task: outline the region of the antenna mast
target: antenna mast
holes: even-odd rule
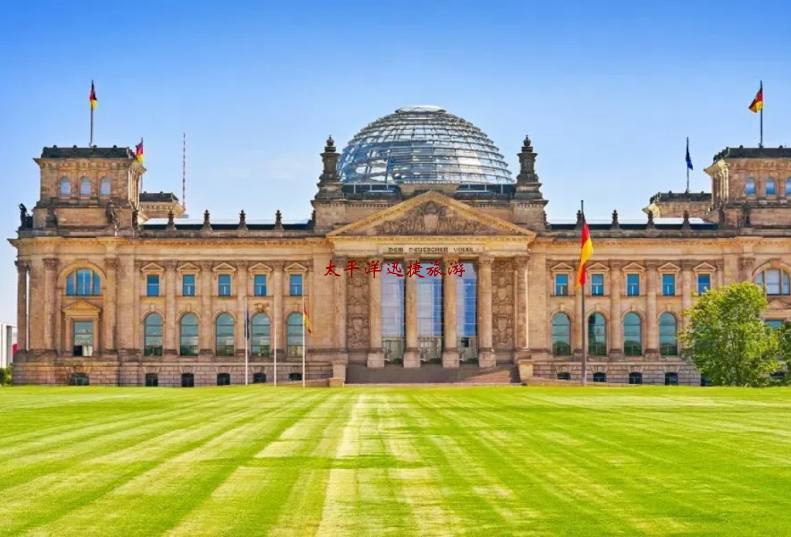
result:
[[[182,207],[186,213],[186,134],[187,133],[183,132],[182,171]]]

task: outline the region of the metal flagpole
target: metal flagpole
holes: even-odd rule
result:
[[[763,148],[763,110],[765,101],[763,93],[763,85],[761,79],[760,86],[761,99],[760,120],[760,137],[759,148]]]
[[[581,295],[581,323],[582,345],[582,360],[581,369],[582,367],[581,381],[582,385],[586,387],[587,381],[587,357],[586,334],[585,309],[585,287],[583,283],[579,288]],[[581,199],[581,205],[582,221],[584,226],[585,221],[584,210],[584,201]]]
[[[249,385],[249,350],[250,328],[250,324],[249,309],[248,300],[249,299],[245,298],[245,363],[245,385]]]
[[[689,170],[690,172],[689,165],[689,139],[687,136],[686,141],[686,154],[687,158],[686,165],[686,193],[689,193]]]
[[[94,110],[93,106],[91,106],[90,111],[90,136],[89,147],[93,147],[94,127]]]
[[[306,385],[305,371],[306,367],[306,340],[305,305],[305,301],[304,290],[303,288],[302,299],[302,319],[303,323],[302,338],[302,387],[304,388]]]

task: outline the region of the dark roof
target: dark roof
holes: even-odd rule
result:
[[[153,192],[141,192],[139,196],[139,202],[178,202],[178,197],[174,193],[170,192],[161,192],[157,193]]]
[[[694,193],[692,192],[676,193],[668,191],[670,192],[660,192],[655,194],[650,198],[649,202],[652,203],[674,201],[705,202],[711,202],[711,193],[704,192]]]
[[[776,148],[770,148],[766,147],[760,148],[747,148],[740,146],[737,148],[727,147],[723,150],[715,155],[713,159],[715,161],[728,158],[791,158],[791,148],[780,146]]]
[[[80,147],[74,146],[70,148],[62,148],[55,146],[50,147],[44,147],[42,150],[41,158],[94,158],[117,159],[130,159],[134,158],[133,152],[127,147],[98,147],[94,146],[90,147]]]

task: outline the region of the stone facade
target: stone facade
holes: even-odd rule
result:
[[[459,368],[461,338],[456,279],[446,269],[459,261],[475,265],[475,340],[480,368],[528,363],[537,377],[579,379],[583,345],[580,318],[581,295],[573,285],[578,256],[580,225],[547,223],[531,142],[527,138],[519,156],[520,171],[515,183],[473,193],[448,184],[404,185],[386,191],[361,193],[340,181],[337,171],[338,154],[330,138],[322,154],[323,166],[311,220],[303,224],[284,224],[279,214],[271,224],[248,223],[243,212],[237,224],[215,224],[207,210],[201,223],[183,219],[177,210],[167,219],[148,220],[139,188],[145,169],[127,148],[45,148],[39,160],[42,192],[30,216],[22,206],[18,236],[10,241],[17,250],[19,347],[14,372],[16,383],[61,384],[88,379],[91,384],[124,385],[181,385],[189,377],[197,385],[218,383],[227,373],[231,384],[244,383],[245,344],[256,346],[256,334],[266,334],[266,348],[250,355],[247,381],[273,381],[277,354],[279,381],[296,380],[303,369],[299,329],[303,307],[310,311],[312,330],[307,337],[306,378],[342,380],[348,363],[385,368],[382,332],[382,274],[365,272],[372,265],[439,261],[443,271],[441,361],[446,368]],[[707,170],[714,186],[708,209],[689,212],[705,220],[664,220],[651,214],[645,223],[618,223],[590,225],[596,251],[589,270],[601,288],[586,287],[586,310],[604,318],[602,354],[589,357],[590,373],[606,374],[607,382],[627,382],[639,374],[643,383],[699,383],[699,374],[671,348],[662,319],[674,318],[678,335],[685,327],[682,312],[693,304],[702,286],[718,287],[736,281],[778,277],[785,282],[791,266],[791,149],[726,149]],[[404,276],[404,355],[400,367],[421,368],[417,278]],[[791,320],[791,291],[781,282],[776,293],[770,292],[769,319]],[[627,344],[624,320],[631,312],[639,316],[638,354]],[[266,332],[251,331],[249,343],[245,337],[245,318],[266,314]],[[143,199],[172,204],[176,197],[143,195]],[[562,314],[568,319],[567,334],[552,321]]]

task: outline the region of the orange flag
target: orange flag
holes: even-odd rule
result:
[[[764,106],[764,102],[762,82],[761,81],[760,87],[755,97],[749,106],[749,108],[752,112],[757,113],[761,111]]]
[[[583,287],[587,280],[586,262],[593,256],[593,246],[590,234],[588,223],[583,223],[582,230],[581,239],[580,260],[577,275],[577,285]]]
[[[144,151],[143,138],[141,138],[140,144],[136,144],[135,149],[135,157],[136,161],[142,164],[144,160]]]
[[[93,80],[91,83],[91,88],[89,96],[89,101],[91,110],[95,109],[97,107],[98,103],[98,99],[97,99]]]

